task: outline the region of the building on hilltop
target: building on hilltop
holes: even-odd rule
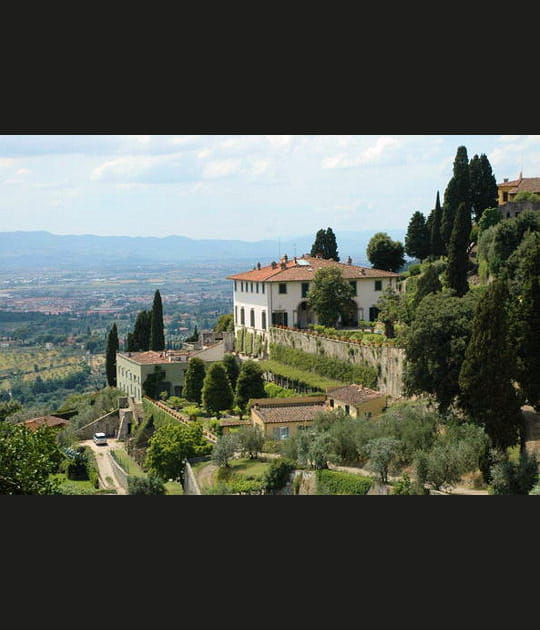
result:
[[[164,372],[160,385],[161,391],[166,391],[168,395],[181,396],[185,380],[185,374],[190,359],[194,357],[200,358],[208,364],[222,360],[225,352],[223,340],[222,341],[197,351],[185,351],[180,350],[133,352],[117,352],[116,361],[117,387],[133,398],[136,402],[140,402],[145,394],[144,384],[149,375],[158,372]]]
[[[342,263],[320,257],[312,257],[305,254],[300,258],[295,257],[289,260],[286,254],[279,261],[263,267],[259,263],[252,270],[227,276],[234,284],[233,289],[234,317],[235,331],[242,327],[258,333],[267,332],[270,326],[279,325],[302,329],[317,323],[317,316],[308,306],[306,297],[317,270],[326,267],[338,267],[346,280],[350,282],[354,289],[353,304],[349,316],[338,321],[338,327],[357,327],[359,321],[366,320],[373,321],[377,320],[378,310],[375,306],[383,290],[389,287],[396,288],[399,274],[392,272],[353,265],[350,256],[346,263]]]
[[[523,178],[521,172],[519,178],[515,180],[509,181],[506,177],[503,182],[498,184],[498,208],[503,218],[513,218],[517,216],[522,212],[529,209],[533,210],[540,211],[540,202],[526,201],[516,202],[515,199],[519,193],[526,192],[536,194],[540,196],[540,177],[530,178]]]

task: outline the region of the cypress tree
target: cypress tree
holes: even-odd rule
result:
[[[442,285],[439,278],[439,274],[436,267],[433,265],[429,265],[424,273],[419,276],[416,285],[416,292],[414,296],[413,303],[414,309],[419,304],[424,297],[430,293],[439,293],[442,289]]]
[[[319,229],[316,234],[315,240],[311,248],[310,255],[314,257],[318,255],[324,256],[325,251],[325,247],[326,233],[324,229]]]
[[[201,359],[193,356],[189,361],[185,374],[185,380],[182,394],[184,398],[189,401],[201,404],[202,400],[202,389],[206,371],[205,362]]]
[[[471,209],[470,180],[469,164],[465,145],[458,147],[453,167],[453,176],[449,182],[445,191],[443,206],[443,214],[441,224],[441,234],[445,248],[448,249],[457,210],[460,204],[464,202],[466,210],[470,213]]]
[[[435,208],[433,211],[433,216],[430,235],[430,253],[435,259],[445,255],[445,249],[441,234],[441,229],[442,215],[443,213],[440,202],[439,191],[437,191],[436,204]]]
[[[138,313],[135,323],[133,333],[131,339],[131,346],[130,351],[141,352],[150,350],[150,328],[151,312],[145,310]]]
[[[118,333],[116,323],[114,323],[107,337],[106,352],[106,364],[105,368],[107,381],[108,386],[115,387],[117,383],[116,374],[116,354],[119,349],[119,344]]]
[[[326,231],[326,244],[325,259],[332,259],[338,263],[340,259],[338,253],[337,243],[335,235],[332,228],[328,227]]]
[[[235,356],[230,353],[226,353],[224,357],[222,362],[224,367],[232,389],[234,391],[236,387],[236,383],[239,375],[240,369],[239,363]]]
[[[470,177],[471,199],[471,208],[474,214],[475,222],[479,221],[485,209],[490,208],[498,207],[498,189],[496,180],[493,174],[491,165],[486,155],[481,153],[480,158],[476,153],[471,160],[469,165]]]
[[[259,365],[255,362],[251,360],[246,360],[242,365],[236,386],[235,397],[235,403],[242,411],[246,411],[247,405],[251,398],[263,398],[268,397],[264,388],[263,372]]]
[[[150,337],[149,344],[150,350],[157,351],[165,350],[164,328],[162,302],[159,290],[156,290],[154,296],[150,319]]]
[[[420,211],[415,211],[409,223],[407,232],[405,238],[405,252],[411,257],[423,260],[429,255],[430,247],[430,236],[428,232],[424,215]]]
[[[459,375],[460,394],[458,398],[460,407],[470,415],[472,420],[484,427],[495,448],[502,450],[517,443],[520,437],[523,438],[523,422],[518,395],[512,383],[515,372],[514,354],[508,340],[508,320],[506,307],[508,298],[508,292],[504,281],[496,280],[486,288],[485,296],[478,302],[473,316],[471,337],[465,353],[465,357]]]
[[[462,297],[469,289],[467,277],[467,272],[469,263],[468,250],[469,240],[471,228],[471,222],[470,213],[465,204],[461,203],[457,212],[452,232],[448,249],[448,264],[446,272],[446,278],[449,287],[454,290],[457,297]]]
[[[222,363],[217,361],[216,363],[211,364],[205,376],[202,389],[202,403],[206,410],[212,414],[219,416],[220,412],[224,410],[231,409],[233,405],[234,394]]]

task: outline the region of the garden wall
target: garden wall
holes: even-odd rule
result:
[[[189,462],[186,462],[184,472],[184,479],[183,486],[184,494],[189,495],[202,495],[198,485],[193,471],[191,467]]]
[[[270,328],[270,343],[283,345],[310,353],[335,358],[352,363],[360,363],[364,362],[378,369],[378,375],[377,386],[378,390],[395,398],[402,397],[402,382],[405,353],[403,349],[393,346],[360,344],[332,339],[309,333],[278,328]]]

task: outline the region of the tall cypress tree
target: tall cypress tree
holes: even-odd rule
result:
[[[163,314],[162,302],[159,290],[155,290],[150,322],[150,350],[157,351],[161,351],[165,349]]]
[[[496,181],[492,171],[491,165],[486,155],[482,153],[480,157],[475,154],[471,160],[469,165],[471,197],[471,208],[476,222],[480,221],[483,211],[487,208],[498,207],[498,189]]]
[[[443,214],[441,224],[441,235],[445,246],[448,250],[451,235],[458,207],[461,203],[465,204],[466,209],[470,215],[471,207],[470,174],[469,169],[469,164],[466,146],[458,147],[453,167],[453,176],[449,182],[445,191],[443,206]]]
[[[430,239],[426,224],[426,220],[422,212],[416,211],[412,216],[408,226],[407,232],[405,238],[405,252],[411,257],[423,260],[429,255],[430,247]]]
[[[445,254],[445,249],[441,234],[442,208],[440,202],[439,190],[437,191],[436,204],[433,213],[430,236],[430,253],[435,258],[439,258]]]
[[[321,229],[317,231],[315,239],[310,252],[310,255],[314,257],[318,255],[324,257],[325,249],[326,233],[324,229]]]
[[[184,398],[191,402],[195,402],[201,405],[202,399],[202,389],[204,380],[206,373],[206,369],[204,361],[197,357],[192,357],[189,361],[185,374],[185,380],[182,394]]]
[[[234,398],[234,394],[222,363],[218,362],[211,364],[205,376],[202,391],[202,403],[207,411],[219,417],[220,412],[232,408]]]
[[[454,290],[457,297],[462,297],[469,289],[467,277],[467,273],[469,261],[468,252],[469,240],[471,228],[471,221],[470,212],[463,201],[459,207],[456,215],[448,249],[448,260],[446,274],[447,281],[450,288]]]
[[[150,331],[151,311],[142,310],[138,313],[131,338],[128,337],[128,343],[130,344],[129,351],[142,352],[150,350]]]
[[[256,361],[248,360],[243,362],[237,381],[235,393],[235,404],[245,413],[250,398],[263,398],[268,397],[264,388],[263,372]]]
[[[119,344],[118,333],[116,323],[114,323],[109,333],[108,334],[106,348],[106,363],[105,367],[107,382],[108,385],[115,388],[117,383],[116,374],[116,354],[119,349]]]
[[[236,384],[240,370],[240,366],[238,361],[234,354],[226,353],[223,358],[222,362],[230,382],[231,386],[234,392]]]
[[[496,280],[486,288],[485,296],[478,301],[473,318],[471,336],[460,371],[459,382],[461,390],[459,397],[459,406],[470,415],[472,420],[484,427],[495,448],[502,450],[517,443],[523,436],[523,422],[518,395],[512,383],[515,373],[514,353],[509,343],[507,308],[508,292],[504,281]]]
[[[340,259],[338,253],[337,243],[335,235],[331,227],[328,227],[326,231],[326,246],[325,259],[332,259],[338,263]]]

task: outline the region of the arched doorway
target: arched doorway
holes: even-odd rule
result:
[[[377,321],[377,318],[380,311],[377,307],[373,306],[369,308],[369,321],[372,322]]]
[[[315,324],[315,316],[312,310],[310,310],[307,302],[304,301],[298,304],[297,311],[297,327],[301,329],[307,329],[310,324]]]

